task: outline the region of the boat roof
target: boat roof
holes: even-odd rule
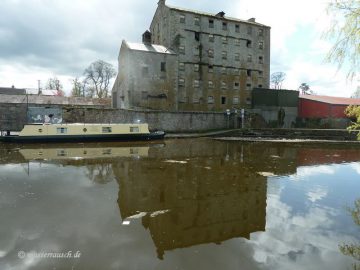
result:
[[[47,123],[30,123],[26,125],[45,125],[62,126],[83,126],[99,126],[99,125],[103,126],[107,126],[128,125],[149,125],[146,123],[61,123],[57,124]]]

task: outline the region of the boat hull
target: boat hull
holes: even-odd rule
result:
[[[106,142],[113,141],[111,142],[118,141],[139,141],[160,140],[164,138],[166,132],[155,132],[147,134],[118,134],[84,135],[64,135],[42,136],[0,136],[0,142],[19,143],[48,143],[71,142]]]

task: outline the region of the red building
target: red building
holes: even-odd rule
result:
[[[349,98],[337,97],[326,96],[308,95],[301,95],[299,98],[298,116],[301,118],[346,118],[345,109],[350,105],[360,105],[360,99]]]

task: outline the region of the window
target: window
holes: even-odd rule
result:
[[[193,88],[197,88],[201,85],[200,84],[199,80],[194,80],[193,86],[195,87]]]
[[[142,67],[142,75],[143,77],[147,77],[149,73],[149,69],[146,65],[145,67]]]
[[[261,40],[258,45],[258,48],[261,50],[263,50],[264,46],[264,44]]]
[[[209,28],[214,28],[214,20],[210,19],[209,20]]]
[[[221,99],[221,104],[224,105],[226,104],[226,97],[222,96]]]
[[[252,70],[251,72],[251,70],[247,70],[247,76],[250,77],[251,77]]]
[[[224,51],[222,53],[222,59],[227,59],[227,53],[228,52]]]
[[[184,78],[180,78],[179,81],[179,86],[185,86],[185,79]]]
[[[246,104],[250,105],[251,103],[251,98],[246,98]]]
[[[233,97],[233,104],[239,104],[239,97]]]
[[[247,40],[246,46],[247,48],[251,48],[252,47],[252,43],[251,40]]]
[[[227,44],[228,42],[228,41],[227,37],[222,37],[222,42],[223,44]]]
[[[212,96],[208,96],[208,104],[213,104],[214,102],[214,97]]]
[[[227,85],[226,82],[222,81],[221,84],[221,89],[227,89]]]
[[[130,132],[133,133],[138,133],[139,131],[139,127],[137,126],[133,126],[135,127],[130,127]]]
[[[67,128],[57,128],[57,134],[67,134]]]
[[[258,35],[261,36],[263,36],[264,32],[264,31],[261,27],[258,31]]]
[[[166,62],[161,62],[161,71],[164,72],[166,71]]]
[[[209,38],[209,42],[214,42],[214,35],[211,35],[210,33]]]
[[[222,23],[222,28],[223,30],[227,30],[227,23],[225,22]]]
[[[185,47],[183,46],[179,46],[179,53],[181,54],[185,54]]]
[[[199,41],[200,39],[200,33],[198,32],[194,32],[194,36],[196,41]]]
[[[246,90],[251,90],[251,86],[252,87],[250,83],[247,83],[246,86]]]
[[[247,62],[252,62],[252,55],[249,54],[247,57]]]
[[[102,133],[111,133],[112,132],[112,128],[110,127],[102,127]]]
[[[221,71],[222,74],[226,74],[227,72],[226,68],[224,66],[223,68],[222,66]]]
[[[112,151],[112,149],[110,148],[108,149],[103,149],[102,154],[105,155],[111,155]]]
[[[208,66],[208,71],[209,73],[213,73],[213,66],[211,65]]]
[[[258,71],[260,77],[264,76],[263,75],[263,71]]]
[[[234,82],[234,89],[239,89],[240,85],[240,83],[238,82]]]
[[[41,133],[42,133],[43,130],[42,129],[38,129],[38,132]]]
[[[263,57],[261,56],[259,56],[259,64],[263,64]]]
[[[214,89],[214,85],[213,81],[208,81],[208,88],[212,89],[213,87]]]
[[[235,27],[235,32],[239,33],[240,31],[240,25],[236,24]]]
[[[185,15],[180,15],[180,23],[185,23]]]
[[[240,61],[240,54],[239,53],[235,53],[235,59],[236,61]]]
[[[240,39],[235,39],[235,44],[236,46],[240,46],[241,44]]]
[[[208,52],[208,56],[211,58],[215,57],[214,56],[214,51],[211,49],[209,49]]]
[[[199,64],[194,64],[194,71],[197,72],[199,71]]]
[[[195,25],[199,26],[200,24],[200,18],[199,17],[195,17],[194,20],[194,25]]]
[[[251,35],[252,33],[252,28],[253,27],[249,26],[247,28],[247,34]]]
[[[62,157],[67,155],[66,151],[62,149],[61,150],[57,150],[57,156],[61,156]]]
[[[263,86],[264,85],[260,84],[259,83],[258,88],[262,88]]]
[[[183,63],[179,63],[179,70],[183,70],[181,71],[185,70],[185,64]]]

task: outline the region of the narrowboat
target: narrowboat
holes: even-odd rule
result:
[[[7,131],[4,135],[1,131],[0,142],[23,143],[39,143],[78,142],[91,142],[114,141],[146,141],[163,139],[166,133],[162,131],[150,132],[147,124],[143,123],[135,124],[85,124],[81,123],[77,124],[31,124],[25,125],[21,132],[15,135]]]

